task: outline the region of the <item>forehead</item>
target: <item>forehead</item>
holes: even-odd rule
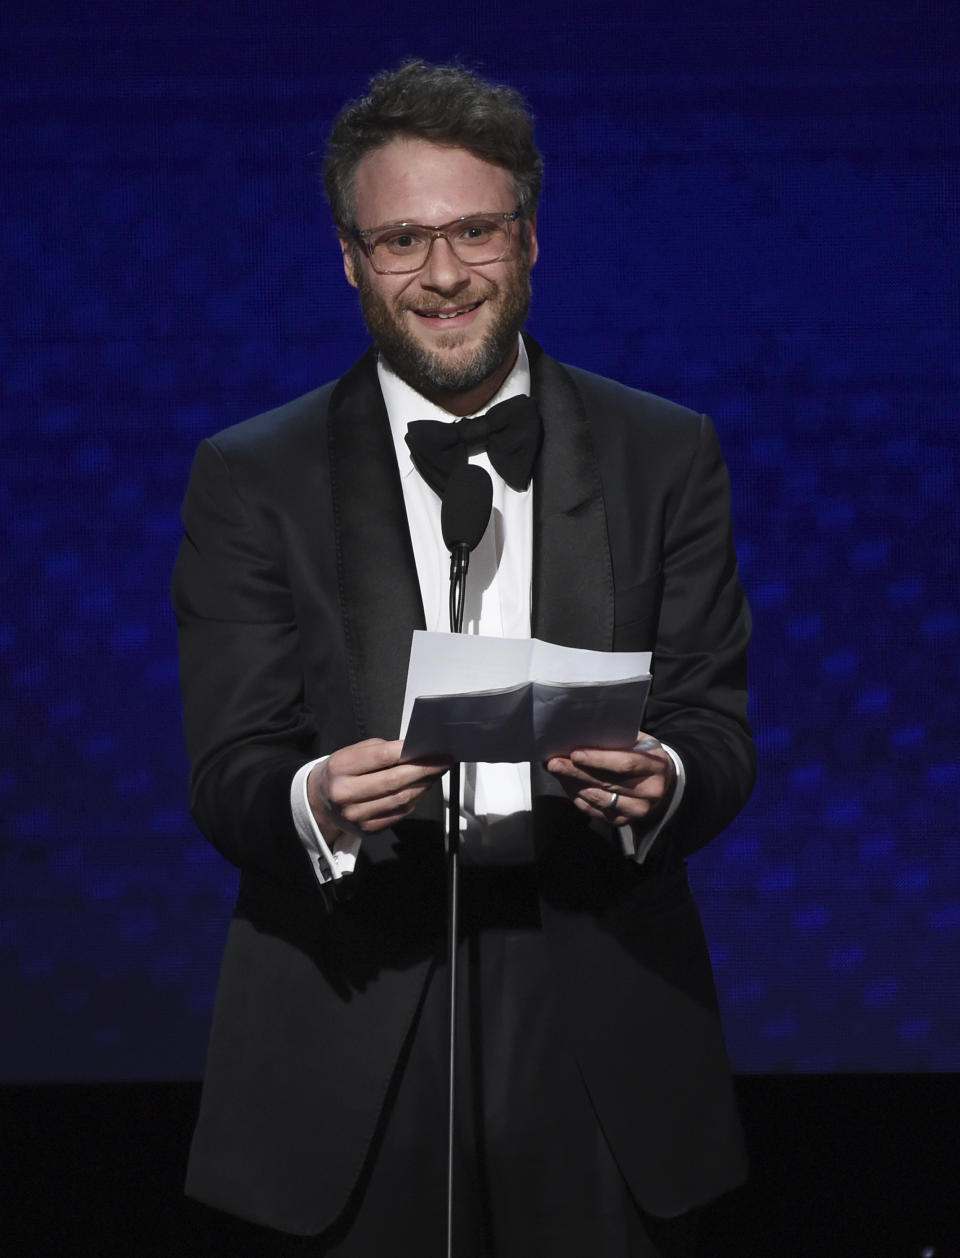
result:
[[[501,210],[507,213],[515,208],[512,177],[503,168],[484,161],[464,149],[437,145],[421,139],[396,139],[365,156],[357,166],[354,184],[354,205],[357,224],[360,228],[398,221],[415,222],[437,225],[477,211]]]

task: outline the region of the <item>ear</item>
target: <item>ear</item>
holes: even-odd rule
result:
[[[344,271],[347,281],[352,287],[357,288],[358,286],[356,275],[354,252],[351,241],[341,233],[337,235],[341,249]]]
[[[526,234],[526,245],[527,249],[529,266],[532,268],[536,262],[538,257],[538,244],[536,232],[536,211],[525,224]]]

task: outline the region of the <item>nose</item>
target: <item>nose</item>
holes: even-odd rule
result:
[[[459,259],[444,236],[438,236],[433,239],[429,255],[419,275],[421,285],[425,288],[449,295],[458,292],[471,283],[471,269]]]

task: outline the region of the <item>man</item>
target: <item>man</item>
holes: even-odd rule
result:
[[[412,629],[446,629],[446,550],[438,533],[442,473],[414,436],[418,422],[479,415],[506,400],[506,445],[525,449],[532,468],[509,466],[473,439],[495,424],[492,414],[452,445],[493,472],[495,511],[471,567],[468,628],[602,650],[654,650],[652,691],[637,745],[610,752],[580,747],[541,766],[468,766],[465,772],[461,1039],[455,1249],[463,1258],[602,1254],[607,1258],[680,1252],[684,1214],[743,1179],[743,1156],[707,956],[683,861],[733,819],[753,785],[743,661],[750,629],[730,537],[726,473],[709,421],[677,406],[552,361],[525,336],[541,165],[521,98],[459,69],[411,63],[382,76],[334,122],[324,174],[348,278],[376,346],[338,381],[201,445],[184,506],[185,535],[175,573],[194,814],[207,836],[242,872],[223,969],[187,1192],[278,1232],[314,1237],[309,1252],[334,1255],[440,1253],[444,1234],[446,1131],[442,761],[401,765],[396,737]]]

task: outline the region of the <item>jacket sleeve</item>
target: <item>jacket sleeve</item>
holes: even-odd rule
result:
[[[280,882],[317,890],[317,883],[290,814],[290,784],[299,766],[316,755],[314,730],[303,701],[303,672],[299,637],[275,511],[260,497],[243,489],[215,441],[204,441],[197,451],[183,508],[183,536],[174,570],[172,596],[178,626],[186,742],[191,765],[190,802],[192,814],[206,837],[235,865]]]
[[[750,795],[755,775],[755,754],[747,714],[747,676],[746,651],[751,631],[750,613],[739,579],[731,529],[729,480],[713,426],[703,415],[686,473],[665,500],[663,520],[661,605],[652,669],[653,679],[644,728],[672,746],[682,758],[687,778],[683,800],[663,832],[687,854],[704,845],[733,819]]]

